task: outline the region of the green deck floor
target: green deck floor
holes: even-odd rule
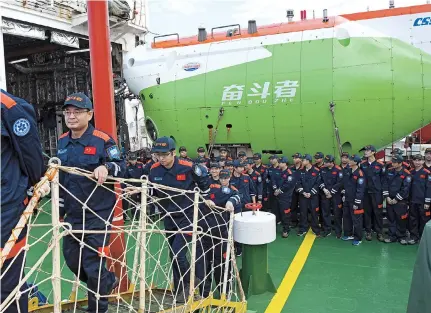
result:
[[[402,246],[396,243],[390,244],[381,243],[374,240],[370,242],[365,241],[358,247],[351,246],[351,242],[344,242],[331,237],[316,239],[311,250],[310,254],[282,312],[297,313],[375,313],[398,313],[405,312],[407,304],[412,273],[418,246]],[[303,239],[293,231],[288,239],[283,239],[278,235],[277,240],[269,246],[269,270],[276,287],[280,284]],[[267,293],[257,296],[253,296],[248,299],[248,309],[255,312],[264,313],[274,294]],[[27,266],[35,263],[44,251],[45,244],[40,244],[35,250],[33,247],[27,258]],[[70,291],[70,285],[62,285],[62,299],[68,298]],[[35,227],[32,231],[32,235],[35,239],[47,230]],[[38,218],[37,223],[49,223],[50,217],[42,213]],[[50,280],[39,287],[47,296],[50,285]],[[67,268],[63,268],[62,273],[63,277],[73,279],[72,275]],[[44,262],[42,268],[50,268],[52,264],[50,255]],[[47,273],[39,272],[38,282],[49,275]],[[128,263],[132,262],[134,254],[131,250],[128,254]]]

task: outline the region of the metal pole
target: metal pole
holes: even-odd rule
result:
[[[195,276],[197,244],[197,238],[199,210],[199,191],[195,189],[194,200],[194,208],[193,221],[192,244],[191,258],[190,279],[189,296],[188,303],[191,303],[193,301],[195,289]]]
[[[51,200],[52,208],[51,212],[52,218],[52,225],[53,229],[52,234],[53,238],[52,245],[52,261],[53,269],[52,273],[53,299],[53,309],[54,313],[62,313],[61,304],[62,299],[61,296],[61,268],[60,264],[61,260],[60,253],[61,248],[60,245],[60,240],[61,236],[60,232],[59,199],[59,171],[57,171],[51,184]],[[61,165],[61,161],[56,158],[50,160],[50,164],[53,164],[54,159],[58,165]]]
[[[139,230],[142,231],[140,238],[142,240],[138,241],[140,248],[140,267],[139,276],[140,280],[139,295],[139,313],[144,313],[145,311],[146,279],[145,281],[146,271],[146,246],[147,218],[146,212],[147,206],[147,197],[148,181],[146,176],[140,178],[144,180],[142,184],[141,196],[140,215],[139,226]]]
[[[6,59],[5,61],[4,44],[3,38],[2,23],[2,17],[0,12],[0,88],[6,90],[6,76],[5,65]]]
[[[95,121],[96,127],[110,135],[117,141],[117,131],[115,115],[114,93],[110,38],[110,32],[108,10],[108,4],[106,0],[87,0],[88,25],[91,69],[93,99],[95,114]]]

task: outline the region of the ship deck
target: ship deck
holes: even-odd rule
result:
[[[346,242],[336,239],[334,235],[324,238],[314,238],[310,231],[305,237],[298,237],[293,229],[289,238],[284,239],[278,234],[276,241],[269,245],[268,254],[269,272],[278,290],[276,294],[266,293],[249,297],[247,307],[249,312],[270,313],[285,312],[312,313],[401,313],[406,311],[411,279],[418,245],[410,246],[402,246],[397,243],[387,244],[378,242],[374,237],[372,242],[365,241],[359,246],[352,246],[350,242]],[[36,262],[44,251],[44,243],[39,243],[40,248],[34,247],[29,252],[27,258],[27,268]],[[52,262],[49,256],[42,265],[38,280],[43,279],[52,267]],[[31,230],[31,238],[36,238],[47,231],[42,227],[36,227]],[[50,298],[50,280],[41,285],[39,289]],[[40,212],[37,223],[49,223],[51,217],[45,213]],[[70,286],[62,284],[62,298],[66,299],[70,293]],[[73,279],[72,274],[65,266],[62,270],[62,277]],[[128,262],[133,260],[133,252],[127,254]],[[237,262],[241,267],[241,257]]]

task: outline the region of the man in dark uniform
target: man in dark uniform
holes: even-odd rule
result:
[[[140,179],[144,174],[145,176],[145,171],[144,164],[138,161],[137,162],[137,157],[136,153],[132,152],[129,155],[129,161],[126,168],[125,178]],[[132,216],[135,221],[139,220],[140,212],[136,209],[136,205],[141,205],[141,193],[133,193],[130,197],[133,202]],[[135,182],[131,182],[130,185],[137,187],[141,187],[141,183]],[[128,210],[129,202],[125,200],[126,206],[125,210]]]
[[[247,162],[247,158],[246,153],[245,151],[240,151],[238,154],[238,160],[239,160],[243,163],[245,164]]]
[[[295,190],[292,195],[291,214],[291,219],[292,227],[295,228],[298,226],[299,216],[299,195]],[[293,155],[292,156],[293,160],[293,164],[289,168],[294,174],[295,182],[297,182],[300,176],[300,171],[302,168],[302,159],[303,157],[301,153],[298,152]]]
[[[187,156],[187,150],[185,146],[181,146],[179,149],[180,156],[178,157],[181,159],[183,159],[190,162],[194,162],[193,161],[190,157]]]
[[[424,168],[431,171],[431,148],[426,148],[425,151],[425,159]]]
[[[212,280],[211,269],[214,268],[213,274],[215,282],[220,294],[222,293],[222,286],[224,275],[225,262],[227,250],[227,243],[229,226],[230,212],[224,212],[211,210],[214,206],[225,207],[230,210],[239,210],[241,205],[241,200],[238,191],[234,186],[230,185],[230,179],[231,175],[228,170],[224,169],[220,171],[220,181],[210,185],[209,200],[206,202],[209,208],[202,208],[205,223],[201,223],[204,232],[212,236],[204,235],[202,239],[202,243],[203,257],[200,257],[197,261],[199,269],[205,272],[196,274],[204,283],[200,289],[204,299],[210,295],[212,284]],[[229,270],[227,282],[229,284],[230,276]],[[228,285],[227,293],[230,289]]]
[[[179,159],[176,154],[174,141],[168,137],[160,137],[155,142],[152,150],[156,155],[159,161],[152,166],[149,176],[149,181],[153,183],[184,190],[193,190],[197,185],[200,190],[203,197],[207,199],[210,188],[209,176],[206,168],[194,163]],[[166,213],[164,220],[164,226],[166,231],[191,231],[193,223],[193,196],[187,195],[181,195],[177,192],[168,190],[154,188],[150,190],[154,196],[158,198],[158,207]],[[187,256],[187,249],[185,248],[191,239],[191,235],[186,235],[182,233],[168,233],[166,234],[170,248],[170,255],[172,262],[174,285],[174,289],[177,303],[183,303],[188,300],[189,295],[190,273],[190,266]],[[199,273],[201,269],[197,268],[195,273]]]
[[[243,172],[249,176],[250,176],[252,182],[253,182],[256,195],[258,203],[262,203],[262,198],[263,198],[262,194],[263,190],[263,183],[262,178],[259,172],[256,171],[253,167],[254,162],[253,158],[249,158],[248,160],[247,158],[247,162],[245,165],[245,172]]]
[[[362,243],[363,231],[363,218],[364,210],[363,208],[366,182],[365,175],[359,167],[361,161],[361,157],[357,155],[351,155],[349,158],[349,170],[343,173],[343,187],[345,191],[345,196],[343,211],[343,229],[344,235],[341,239],[345,241],[353,240],[352,245],[357,246]]]
[[[412,181],[411,186],[409,216],[409,227],[410,237],[409,244],[414,244],[418,242],[422,235],[425,224],[431,219],[430,207],[431,201],[431,172],[423,167],[424,163],[424,158],[420,153],[412,157],[414,165],[414,169],[411,171]]]
[[[399,148],[394,148],[391,153],[391,157],[400,156],[402,157],[403,155],[403,150],[402,150]],[[392,168],[392,158],[385,163],[386,171],[391,168]],[[409,163],[405,161],[403,161],[403,167],[410,171],[411,167]]]
[[[368,159],[363,161],[360,166],[361,170],[364,172],[367,184],[364,201],[364,226],[366,233],[366,240],[371,241],[372,239],[372,228],[377,234],[377,240],[384,241],[383,234],[383,206],[382,183],[385,173],[385,167],[383,163],[375,158],[376,149],[371,144],[361,149],[361,151],[365,150],[363,155]]]
[[[276,222],[279,223],[281,222],[280,217],[280,213],[279,204],[275,195],[274,194],[275,189],[274,186],[277,186],[277,183],[280,179],[280,175],[281,171],[279,168],[279,161],[278,163],[279,158],[275,155],[271,155],[269,159],[270,159],[270,165],[267,169],[268,176],[267,177],[267,189],[269,204],[270,211],[276,216]]]
[[[326,188],[320,191],[321,215],[323,223],[322,222],[323,237],[330,236],[332,227],[331,218],[331,211],[333,212],[335,229],[337,238],[341,238],[343,209],[342,208],[342,203],[340,191],[342,184],[343,174],[341,168],[335,164],[335,158],[331,154],[324,157],[324,167],[321,168],[320,173],[323,182]]]
[[[260,153],[255,153],[253,156],[254,163],[255,163],[253,167],[261,176],[262,182],[262,201],[263,209],[266,210],[268,209],[268,204],[267,181],[268,175],[266,166],[262,164],[262,157]]]
[[[42,153],[40,140],[38,135],[36,117],[33,107],[24,100],[14,96],[1,89],[0,97],[1,103],[1,213],[0,221],[1,231],[1,249],[4,248],[25,209],[27,202],[27,189],[39,182],[45,170]],[[22,249],[26,244],[27,226],[25,226],[17,239],[13,248],[2,262],[1,278],[1,303],[3,303],[24,276],[24,253]],[[4,313],[28,312],[28,293],[23,293],[18,300],[12,301]],[[21,292],[26,288],[25,284],[20,288]]]
[[[60,191],[60,208],[64,209],[66,216],[65,221],[71,224],[74,230],[110,230],[110,226],[106,226],[106,222],[112,222],[116,199],[113,183],[102,187],[98,185],[105,183],[108,175],[116,177],[124,177],[125,169],[125,163],[121,156],[120,150],[114,140],[107,134],[94,128],[89,122],[93,116],[93,105],[90,99],[83,93],[75,93],[66,98],[63,107],[66,125],[70,130],[59,137],[57,154],[63,166],[76,167],[92,172],[97,183],[83,176],[60,172],[60,182],[71,194],[62,189]],[[65,236],[63,240],[63,252],[66,263],[71,271],[76,275],[80,274],[79,279],[86,284],[89,290],[88,297],[88,312],[108,312],[108,299],[104,297],[97,301],[95,293],[105,297],[118,285],[119,279],[105,267],[106,260],[105,256],[109,254],[109,233],[87,233],[82,241],[91,248],[84,246],[81,253],[80,242],[71,235]],[[78,240],[82,238],[81,234],[76,236]]]
[[[209,158],[205,156],[205,151],[204,147],[199,147],[197,150],[198,156],[194,162],[202,163],[204,162],[207,169],[209,168],[210,159]],[[199,158],[199,162],[198,161]],[[206,161],[203,161],[204,160]]]
[[[311,216],[311,227],[314,234],[318,237],[320,237],[320,231],[318,219],[319,209],[319,204],[318,189],[323,187],[319,169],[315,167],[311,164],[313,158],[308,154],[304,154],[302,163],[304,168],[300,172],[300,176],[296,186],[296,190],[300,196],[300,223],[298,232],[298,236],[304,236],[309,228],[308,223],[308,212]]]
[[[279,161],[280,173],[280,183],[274,193],[279,203],[280,214],[281,222],[282,230],[282,238],[288,238],[290,230],[291,214],[292,194],[294,193],[296,182],[293,172],[288,168],[288,161],[287,157],[281,157]]]
[[[387,214],[389,223],[388,236],[384,241],[388,243],[399,241],[400,243],[404,245],[408,244],[406,232],[408,213],[408,203],[411,181],[412,181],[411,174],[408,170],[403,167],[403,160],[402,156],[398,155],[392,158],[392,168],[386,172],[386,175],[383,181],[383,196],[386,197],[387,209]]]
[[[213,184],[218,184],[219,182],[219,176],[221,169],[221,167],[219,163],[217,162],[211,162],[210,165],[210,176],[211,174],[210,183]]]
[[[324,154],[321,152],[316,152],[316,154],[314,156],[315,161],[314,166],[315,167],[319,169],[321,169],[324,165]]]

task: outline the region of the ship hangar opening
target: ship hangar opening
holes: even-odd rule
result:
[[[6,90],[11,93],[26,100],[34,106],[37,118],[40,138],[43,145],[43,151],[46,157],[56,156],[58,136],[66,130],[62,113],[61,106],[68,94],[76,92],[83,92],[91,96],[92,92],[89,42],[88,37],[69,33],[3,18],[3,34],[4,60],[6,76]],[[128,133],[122,97],[115,97],[117,124],[119,131],[119,141],[128,149]],[[111,43],[112,51],[112,64],[114,76],[114,88],[117,89],[122,83],[122,44]]]

